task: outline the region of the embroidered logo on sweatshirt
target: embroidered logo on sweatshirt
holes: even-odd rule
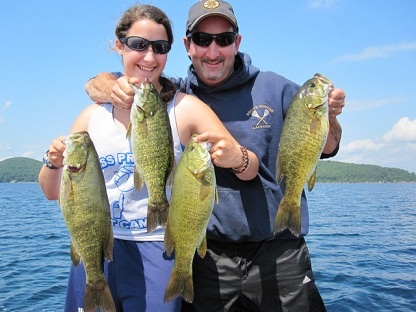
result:
[[[248,117],[250,115],[256,119],[256,123],[253,125],[253,129],[259,129],[270,128],[271,126],[268,122],[268,118],[270,118],[270,116],[274,111],[271,107],[261,104],[263,105],[258,105],[256,106],[247,113]]]

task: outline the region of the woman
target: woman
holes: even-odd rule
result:
[[[133,188],[133,164],[129,142],[126,138],[126,130],[130,121],[130,111],[108,104],[97,105],[92,103],[77,118],[69,132],[88,131],[99,155],[108,193],[114,236],[114,260],[107,265],[106,272],[109,286],[118,311],[145,311],[148,307],[154,311],[180,311],[181,298],[165,304],[163,298],[168,279],[173,266],[173,259],[167,257],[163,252],[163,243],[164,229],[159,227],[151,233],[147,233],[146,223],[139,220],[146,220],[148,195],[145,187],[140,192]],[[122,56],[124,74],[131,83],[137,83],[147,79],[153,83],[167,104],[174,141],[175,159],[180,159],[182,146],[186,144],[194,133],[200,134],[200,140],[208,140],[214,143],[210,151],[214,164],[221,167],[236,169],[239,177],[246,179],[254,178],[258,170],[258,162],[255,155],[249,151],[250,164],[248,168],[239,146],[209,107],[195,97],[176,92],[171,82],[162,75],[173,39],[171,24],[166,15],[158,8],[148,5],[136,5],[127,10],[118,22],[115,32],[117,38],[114,49]],[[59,195],[59,188],[63,165],[64,137],[60,137],[52,141],[46,158],[52,166],[44,166],[39,173],[39,182],[46,197],[51,200],[56,200]],[[85,272],[82,265],[76,268],[72,266],[69,279],[65,311],[79,311],[83,306],[85,283]]]

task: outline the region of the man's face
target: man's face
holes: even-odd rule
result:
[[[241,40],[241,36],[238,35],[235,42],[227,46],[220,46],[213,40],[211,44],[206,47],[195,44],[191,38],[184,38],[184,42],[189,56],[195,69],[199,79],[207,85],[214,86],[223,82],[233,73],[234,69],[235,56],[237,53]],[[217,16],[212,16],[204,19],[196,26],[193,32],[202,32],[212,34],[219,34],[225,32],[234,32],[231,23],[224,18]]]

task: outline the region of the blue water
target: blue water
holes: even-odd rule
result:
[[[411,184],[317,184],[312,192],[308,195],[310,206],[311,232],[307,237],[317,284],[329,312],[416,311],[416,183]],[[0,184],[0,311],[62,311],[70,262],[69,255],[69,238],[57,203],[48,201],[43,197],[38,184]]]

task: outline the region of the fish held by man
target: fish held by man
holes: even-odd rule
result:
[[[311,191],[315,185],[316,175],[316,168],[327,139],[329,129],[328,112],[328,93],[333,89],[333,85],[330,80],[319,74],[315,74],[314,77],[306,81],[293,98],[284,121],[276,164],[276,177],[279,182],[284,181],[284,194],[279,206],[277,215],[275,221],[274,230],[275,234],[288,228],[295,236],[299,236],[301,231],[301,197],[305,184],[308,183],[308,190]]]
[[[185,301],[192,302],[194,297],[194,291],[192,277],[192,263],[196,250],[200,257],[204,257],[207,249],[206,234],[207,225],[211,215],[215,201],[218,202],[215,173],[209,152],[209,150],[212,144],[207,142],[195,142],[195,134],[188,143],[178,165],[174,176],[172,190],[170,207],[168,221],[165,231],[165,249],[167,254],[170,255],[175,251],[175,263],[166,289],[164,298],[165,302],[169,301],[178,296],[182,296]]]
[[[147,219],[147,232],[152,232],[159,225],[166,226],[169,208],[169,204],[166,194],[166,187],[168,184],[168,179],[174,166],[173,138],[166,105],[162,100],[154,85],[147,80],[138,85],[132,84],[135,94],[131,114],[130,124],[127,133],[127,137],[131,139],[132,152],[134,157],[135,164],[134,183],[136,189],[140,190],[145,182],[149,193]]]
[[[73,264],[77,267],[82,260],[86,273],[86,285],[84,303],[84,312],[93,312],[97,309],[104,312],[116,311],[113,299],[106,281],[103,268],[104,260],[112,261],[113,251],[113,236],[108,199],[103,175],[97,153],[88,132],[83,131],[69,135],[65,141],[66,147],[64,154],[64,166],[62,174],[59,201],[63,216],[69,232],[71,244],[71,257]]]

